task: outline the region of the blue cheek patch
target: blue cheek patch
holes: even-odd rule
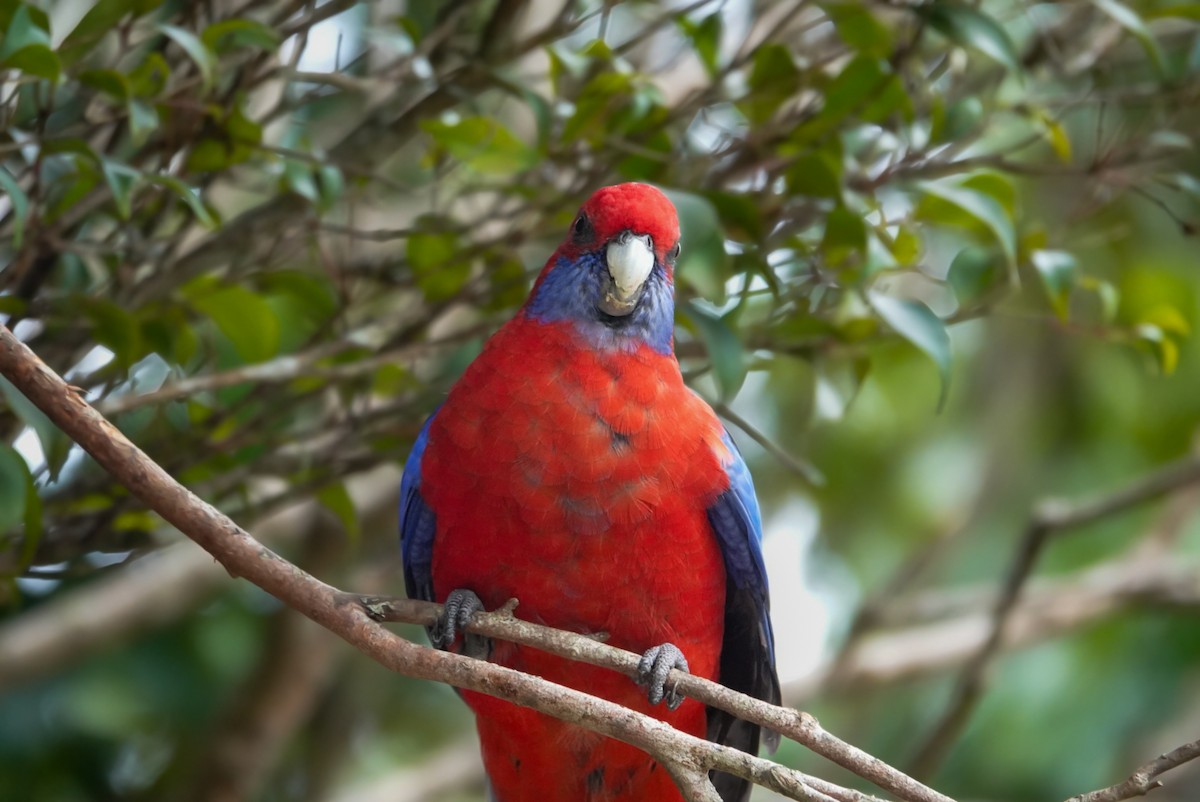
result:
[[[602,252],[590,252],[574,260],[561,258],[546,276],[526,307],[528,316],[540,322],[572,321],[589,342],[599,348],[631,350],[644,343],[660,354],[671,354],[674,319],[673,288],[667,280],[664,266],[656,262],[636,309],[626,318],[611,318],[596,307],[604,289],[604,279],[607,269]]]

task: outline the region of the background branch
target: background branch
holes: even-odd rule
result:
[[[1071,797],[1067,802],[1117,802],[1142,796],[1164,784],[1156,778],[1168,771],[1200,757],[1200,739],[1181,746],[1156,758],[1140,767],[1124,782],[1110,787]]]
[[[1044,502],[1038,505],[1021,539],[1014,559],[992,612],[988,636],[980,648],[966,664],[956,684],[951,701],[916,754],[912,770],[915,777],[930,777],[943,760],[951,746],[957,741],[984,689],[987,673],[1002,643],[1020,595],[1048,541],[1061,534],[1113,515],[1200,481],[1200,459],[1192,456],[1142,477],[1115,491],[1073,504],[1057,500]]]

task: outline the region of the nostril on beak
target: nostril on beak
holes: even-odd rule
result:
[[[635,239],[640,240],[649,250],[653,251],[653,242],[652,237],[648,234],[635,234],[630,230],[626,229],[619,234],[616,238],[616,242],[621,245],[626,245]]]

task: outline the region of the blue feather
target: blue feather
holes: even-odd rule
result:
[[[614,317],[606,314],[597,307],[604,291],[604,278],[608,270],[603,250],[584,254],[574,261],[560,256],[553,268],[547,273],[527,304],[526,313],[539,322],[570,321],[596,348],[632,350],[644,342],[660,354],[671,355],[674,321],[673,289],[664,266],[656,261],[637,306],[632,313],[624,317]]]
[[[770,619],[768,581],[762,550],[762,522],[751,474],[728,432],[723,430],[722,439],[731,457],[724,466],[730,485],[706,511],[720,546],[727,570],[724,641],[721,647],[720,681],[729,687],[775,704],[781,700],[781,691],[775,667],[774,637]],[[755,753],[758,743],[758,728],[718,711],[710,710],[709,739]],[[777,745],[779,736],[768,731],[764,736],[771,749]]]
[[[402,477],[400,498],[399,523],[405,583],[409,597],[433,601],[432,572],[432,554],[436,523],[435,515],[421,495],[421,461],[428,443],[430,427],[437,413],[436,408],[419,432],[405,465]]]

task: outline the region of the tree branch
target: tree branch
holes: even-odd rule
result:
[[[601,699],[508,668],[414,644],[377,625],[356,598],[325,584],[264,546],[215,508],[183,487],[92,408],[7,328],[0,326],[0,372],[135,496],[215,557],[232,575],[241,576],[343,638],[382,665],[404,675],[441,682],[495,696],[633,745],[665,763],[687,761],[706,770],[719,770],[738,776],[794,799],[819,800],[828,795],[809,786],[807,776],[746,753],[679,732],[663,722]],[[870,775],[884,777],[909,802],[951,802],[948,798],[918,784],[858,749],[845,745],[847,754]],[[774,707],[762,721],[784,733],[796,732],[833,753],[832,744],[840,744],[807,715]],[[734,709],[755,712],[750,697],[722,699]]]
[[[1066,802],[1118,802],[1142,796],[1164,784],[1156,778],[1162,774],[1183,764],[1200,757],[1200,740],[1196,740],[1172,750],[1141,766],[1125,781],[1113,786],[1072,797]]]
[[[172,624],[206,603],[231,581],[228,573],[206,553],[183,541],[154,551],[74,589],[58,594],[0,625],[0,692],[71,667],[99,651],[127,642],[146,632]],[[310,498],[282,506],[254,524],[254,538],[280,548],[290,547],[320,520],[320,502]],[[347,487],[364,520],[394,508],[399,471],[392,466],[383,466],[347,480]]]
[[[1200,457],[1191,456],[1137,479],[1123,488],[1074,503],[1058,500],[1047,500],[1037,506],[1027,526],[992,613],[989,635],[983,645],[965,666],[956,685],[951,702],[918,751],[913,763],[912,773],[919,778],[928,778],[941,762],[966,725],[984,689],[987,674],[1006,636],[1006,631],[1021,593],[1047,543],[1056,535],[1094,522],[1200,481]]]
[[[827,732],[811,714],[775,706],[697,676],[673,669],[667,681],[681,694],[772,730],[794,740],[831,761],[904,799],[934,802],[948,802],[948,798],[917,783],[897,770]],[[631,678],[636,678],[639,655],[606,644],[587,636],[546,627],[516,618],[511,611],[516,605],[511,601],[506,609],[474,616],[466,629],[472,633],[533,647],[561,657],[617,671]],[[375,620],[409,623],[432,626],[440,613],[440,605],[410,599],[353,596]],[[836,798],[837,788],[829,787],[818,790]]]

